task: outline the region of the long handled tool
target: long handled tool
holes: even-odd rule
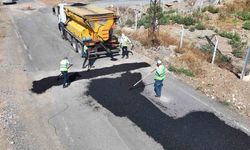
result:
[[[141,82],[148,77],[150,76],[148,75],[151,75],[155,70],[156,69],[153,70],[144,77],[138,81],[133,85],[132,86],[130,89],[131,89],[137,85]]]
[[[61,71],[60,73],[57,77],[57,81],[59,81],[61,76],[62,76],[62,75]],[[68,69],[74,65],[72,64],[70,64],[68,68]]]

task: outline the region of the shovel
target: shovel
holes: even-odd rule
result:
[[[57,77],[57,81],[59,81],[61,76],[62,76],[62,75],[61,71],[60,73]],[[74,65],[72,64],[70,64],[68,68],[68,69]]]
[[[144,77],[138,81],[133,85],[131,85],[133,86],[128,89],[130,90],[134,88],[134,87],[144,80],[148,77],[150,76],[148,75],[150,75],[157,69],[155,69],[153,70]]]

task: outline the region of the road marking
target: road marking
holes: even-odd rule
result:
[[[11,19],[12,24],[14,25],[14,29],[16,34],[18,38],[18,40],[19,38],[25,50],[28,50],[28,48],[23,39],[21,35],[18,31],[18,27],[16,25],[14,20],[12,16],[9,16]]]
[[[28,54],[29,59],[32,60],[32,58],[31,54]]]

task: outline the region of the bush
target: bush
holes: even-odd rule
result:
[[[209,53],[209,54],[213,53],[214,48],[212,48],[214,47],[208,44],[205,45],[202,45],[200,49],[201,50],[204,52]]]
[[[125,24],[130,27],[132,27],[135,23],[135,21],[134,20],[128,19]]]
[[[170,17],[170,21],[171,20],[175,23],[179,24],[183,24],[187,26],[193,25],[197,22],[193,17],[189,16],[182,17],[181,15],[174,15]]]
[[[202,12],[206,12],[207,11],[214,14],[219,12],[219,8],[217,8],[211,5],[208,6],[202,9]]]
[[[198,30],[205,30],[206,29],[204,25],[201,23],[199,23],[195,25],[195,28]]]
[[[224,31],[222,32],[220,32],[219,35],[226,38],[231,39],[235,36],[234,35],[232,32],[228,32]]]
[[[250,12],[248,11],[240,11],[242,12],[238,12],[238,15],[240,19],[244,21],[249,20],[250,20]]]
[[[148,15],[146,15],[142,17],[138,22],[138,26],[144,26],[145,28],[149,28],[150,26],[150,19]]]
[[[183,19],[183,24],[187,26],[194,25],[196,22],[195,18],[194,20],[193,17],[189,16],[185,17]]]
[[[242,58],[243,55],[241,50],[243,49],[246,44],[247,43],[242,42],[242,40],[239,34],[238,33],[226,32],[222,32],[218,35],[222,35],[220,36],[225,37],[229,39],[230,39],[229,44],[232,46],[233,50],[232,54],[236,57],[241,58]]]
[[[165,15],[159,20],[159,24],[162,25],[166,25],[170,23],[170,16],[169,15]]]
[[[246,21],[245,23],[244,21],[243,27],[244,29],[249,30],[250,30],[250,21]]]
[[[234,49],[232,53],[235,57],[239,58],[243,58],[243,54],[242,51],[241,51],[237,49],[235,51]]]
[[[189,30],[190,32],[194,32],[195,31],[195,27],[190,27]]]
[[[170,17],[170,21],[171,20],[175,23],[182,24],[182,16],[178,15],[174,15]]]
[[[176,66],[170,65],[168,69],[171,73],[172,72],[179,74],[183,74],[190,77],[194,77],[194,73],[193,75],[192,71],[188,70],[189,69],[179,68],[174,67]]]

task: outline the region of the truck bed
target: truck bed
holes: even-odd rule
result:
[[[94,5],[88,4],[87,4],[83,6],[65,6],[65,8],[79,16],[85,18],[83,17],[88,17],[103,16],[107,16],[114,15],[114,12],[111,11],[103,8],[98,7]]]

